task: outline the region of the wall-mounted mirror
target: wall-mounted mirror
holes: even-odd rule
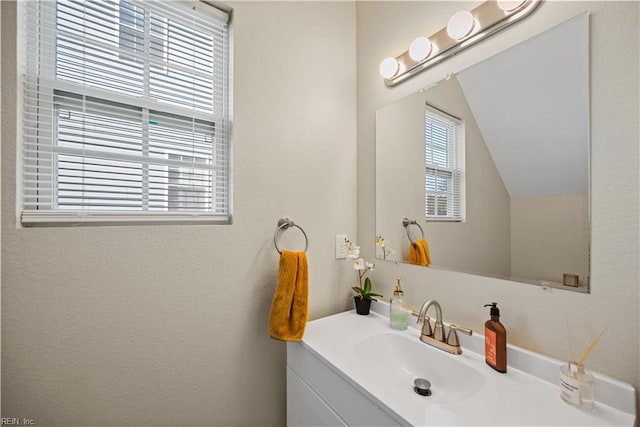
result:
[[[589,291],[589,253],[590,235],[589,186],[589,16],[585,13],[455,74],[434,86],[399,100],[376,112],[376,258],[494,277],[585,292]],[[424,262],[424,248],[417,244],[423,237],[428,249],[428,262]]]

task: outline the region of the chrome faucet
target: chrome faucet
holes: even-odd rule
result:
[[[425,343],[453,354],[461,354],[462,350],[457,335],[457,331],[468,335],[472,335],[472,330],[454,325],[450,325],[448,334],[445,340],[444,327],[442,317],[442,309],[439,303],[435,300],[428,300],[422,306],[419,312],[417,323],[423,322],[420,340]],[[436,312],[436,317],[433,329],[431,327],[430,317],[426,316],[428,309],[434,305]]]

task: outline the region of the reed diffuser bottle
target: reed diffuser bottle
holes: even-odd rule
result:
[[[595,386],[595,382],[593,374],[585,370],[584,363],[591,352],[595,347],[607,328],[602,328],[598,334],[591,341],[588,346],[582,354],[578,361],[571,361],[566,365],[561,365],[560,380],[560,393],[563,400],[570,404],[586,410],[590,410],[594,408],[595,402],[595,395],[594,390]]]
[[[594,376],[590,373],[586,372],[583,365],[575,361],[571,361],[566,365],[561,366],[560,385],[561,396],[566,402],[578,407],[588,410],[594,409]]]

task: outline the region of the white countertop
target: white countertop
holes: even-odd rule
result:
[[[508,351],[508,372],[504,374],[496,372],[485,363],[483,352],[484,348],[484,337],[476,332],[471,338],[460,334],[460,340],[464,351],[462,355],[451,355],[443,351],[424,345],[474,369],[483,377],[484,383],[480,391],[455,401],[439,401],[418,395],[408,386],[400,387],[388,381],[384,374],[363,369],[354,346],[370,337],[380,334],[398,334],[419,342],[419,330],[412,326],[407,331],[396,331],[389,328],[388,318],[379,313],[387,313],[388,307],[385,303],[373,303],[371,315],[361,316],[351,311],[308,322],[302,344],[336,372],[352,384],[391,415],[405,423],[413,425],[555,425],[605,426],[620,425],[633,426],[636,414],[634,389],[630,385],[596,373],[596,404],[593,410],[587,411],[569,405],[560,398],[558,382],[559,367],[563,362],[510,345]]]

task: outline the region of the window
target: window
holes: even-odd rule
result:
[[[26,50],[24,73],[22,168],[22,220],[23,224],[173,221],[228,223],[231,218],[231,147],[229,14],[202,2],[144,2],[117,0],[92,1],[72,0],[25,2]]]
[[[464,125],[462,121],[428,105],[425,111],[425,215],[427,220],[464,221]]]

